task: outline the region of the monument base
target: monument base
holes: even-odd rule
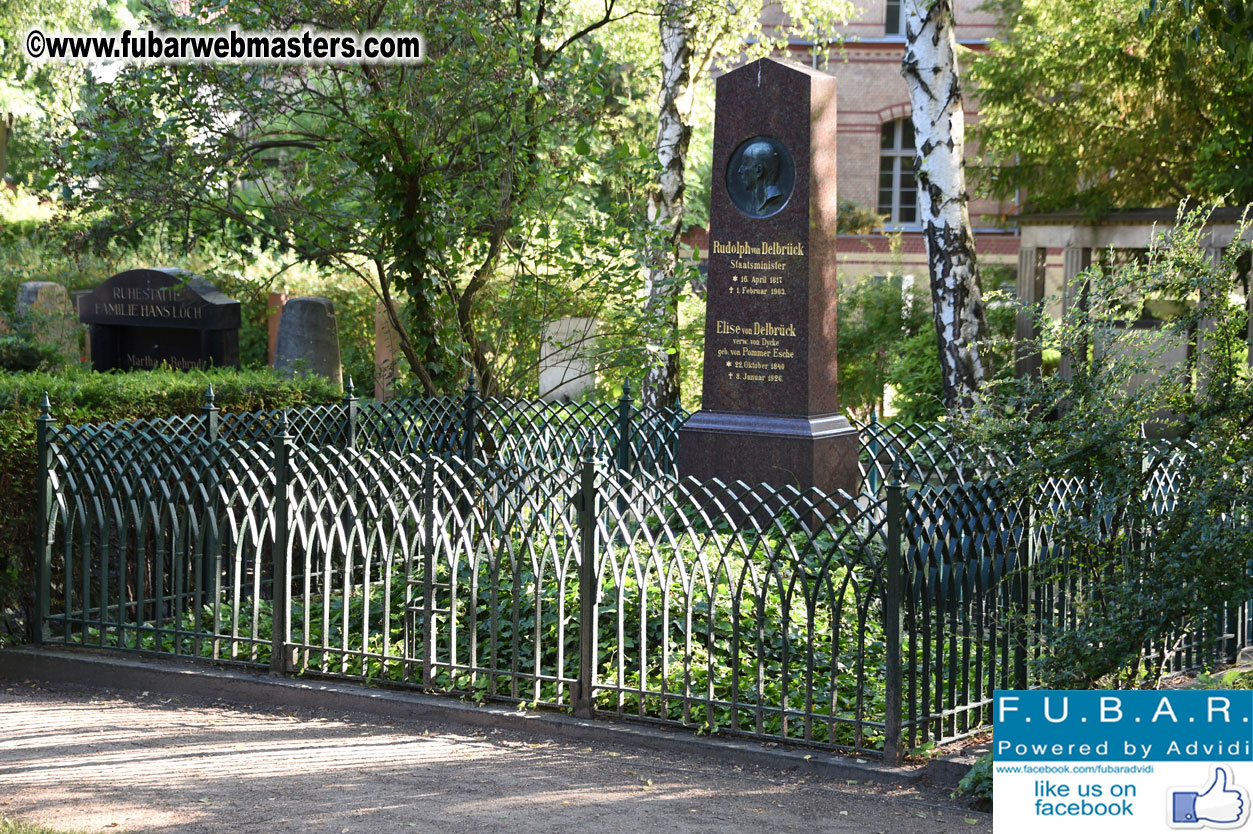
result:
[[[700,411],[693,415],[679,431],[677,466],[679,475],[708,480],[734,472],[739,480],[749,484],[764,483],[777,487],[793,485],[801,489],[814,488],[828,494],[841,490],[855,496],[860,485],[858,432],[842,414],[790,416],[736,412]]]

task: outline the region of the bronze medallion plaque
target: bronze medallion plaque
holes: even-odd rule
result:
[[[750,217],[763,218],[776,214],[788,203],[793,191],[795,180],[795,164],[786,147],[776,139],[766,136],[757,136],[742,142],[730,156],[726,172],[726,185],[731,201],[739,211]]]

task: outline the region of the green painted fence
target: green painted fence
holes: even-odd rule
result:
[[[857,496],[683,479],[673,474],[676,433],[686,413],[636,410],[627,394],[613,407],[482,399],[470,388],[464,397],[362,404],[350,395],[340,404],[275,413],[219,414],[210,394],[199,415],[96,426],[59,426],[47,403],[39,425],[41,527],[38,636],[45,642],[162,653],[508,701],[821,747],[881,753],[893,761],[912,746],[961,738],[988,726],[993,689],[1026,686],[1033,635],[1013,626],[1010,612],[1030,609],[1064,617],[1068,589],[1033,587],[1025,570],[1050,538],[998,492],[996,461],[960,448],[940,430],[872,424],[862,427],[863,490]],[[1238,637],[1221,641],[1226,654],[1245,642],[1247,610],[1241,610]],[[1196,656],[1214,648],[1214,638],[1201,636]]]

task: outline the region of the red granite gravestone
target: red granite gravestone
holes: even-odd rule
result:
[[[716,85],[715,118],[702,407],[679,432],[678,467],[680,474],[709,479],[855,492],[859,484],[857,432],[838,410],[836,376],[836,79],[791,62],[762,59],[718,78]]]

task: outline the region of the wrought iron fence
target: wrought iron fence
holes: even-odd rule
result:
[[[350,395],[339,405],[270,413],[219,415],[210,394],[200,415],[97,426],[57,426],[46,403],[38,428],[42,524],[37,634],[44,641],[176,654],[268,667],[277,672],[337,676],[684,726],[830,748],[881,752],[893,761],[912,746],[961,738],[988,726],[993,689],[1026,686],[1034,636],[1016,611],[1065,620],[1081,587],[1032,585],[1026,570],[1052,542],[1051,531],[1003,493],[992,458],[964,451],[937,430],[872,424],[861,428],[864,486],[857,496],[679,479],[672,468],[682,412],[640,412],[626,394],[614,408],[480,399],[472,388],[461,398],[361,405]],[[1194,660],[1241,645],[1224,628],[1249,621],[1247,604],[1196,640]],[[1176,482],[1164,476],[1158,501],[1167,502]],[[1055,502],[1083,485],[1058,483]]]

